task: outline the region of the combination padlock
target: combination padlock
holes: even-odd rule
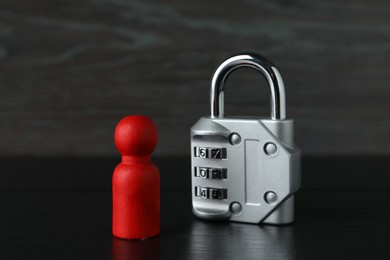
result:
[[[211,117],[201,117],[191,129],[192,185],[192,199],[193,213],[200,218],[210,220],[226,220],[250,223],[279,224],[285,224],[292,223],[294,219],[294,193],[300,188],[300,150],[294,143],[294,123],[292,119],[286,119],[285,91],[282,78],[276,67],[268,60],[258,54],[244,54],[229,58],[218,67],[212,79],[210,100],[211,106]],[[242,67],[250,67],[262,73],[268,81],[271,94],[271,118],[224,117],[224,90],[226,81],[231,72]]]

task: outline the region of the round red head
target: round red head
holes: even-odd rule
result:
[[[118,123],[116,127],[114,136],[115,144],[117,148],[122,155],[129,156],[146,156],[151,155],[156,147],[158,139],[158,135],[157,128],[153,121],[147,117],[142,115],[131,115],[124,118]]]

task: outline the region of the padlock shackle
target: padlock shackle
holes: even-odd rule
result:
[[[224,93],[227,77],[235,70],[242,67],[250,67],[262,73],[268,81],[271,94],[271,119],[275,120],[286,119],[286,105],[284,84],[281,76],[274,64],[265,58],[257,54],[243,54],[229,58],[218,67],[212,79],[210,99],[211,107],[211,118],[218,118],[224,117]]]

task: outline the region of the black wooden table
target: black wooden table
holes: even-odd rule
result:
[[[158,158],[154,160],[160,169],[162,182],[161,203],[161,236],[143,241],[127,241],[114,238],[111,234],[111,174],[119,158],[0,158],[1,181],[0,186],[0,259],[271,259],[390,259],[390,194],[387,164],[389,158],[367,157],[347,158],[303,158],[303,187],[296,196],[295,224],[287,226],[267,226],[220,222],[205,222],[193,217],[191,211],[189,158]]]

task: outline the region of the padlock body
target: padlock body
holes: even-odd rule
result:
[[[281,224],[287,224],[293,222],[293,195],[300,185],[300,151],[294,144],[294,123],[292,119],[280,120],[274,120],[263,118],[215,118],[203,117],[191,128],[192,186],[192,201],[194,214],[200,218],[212,220],[227,220],[250,223]]]

